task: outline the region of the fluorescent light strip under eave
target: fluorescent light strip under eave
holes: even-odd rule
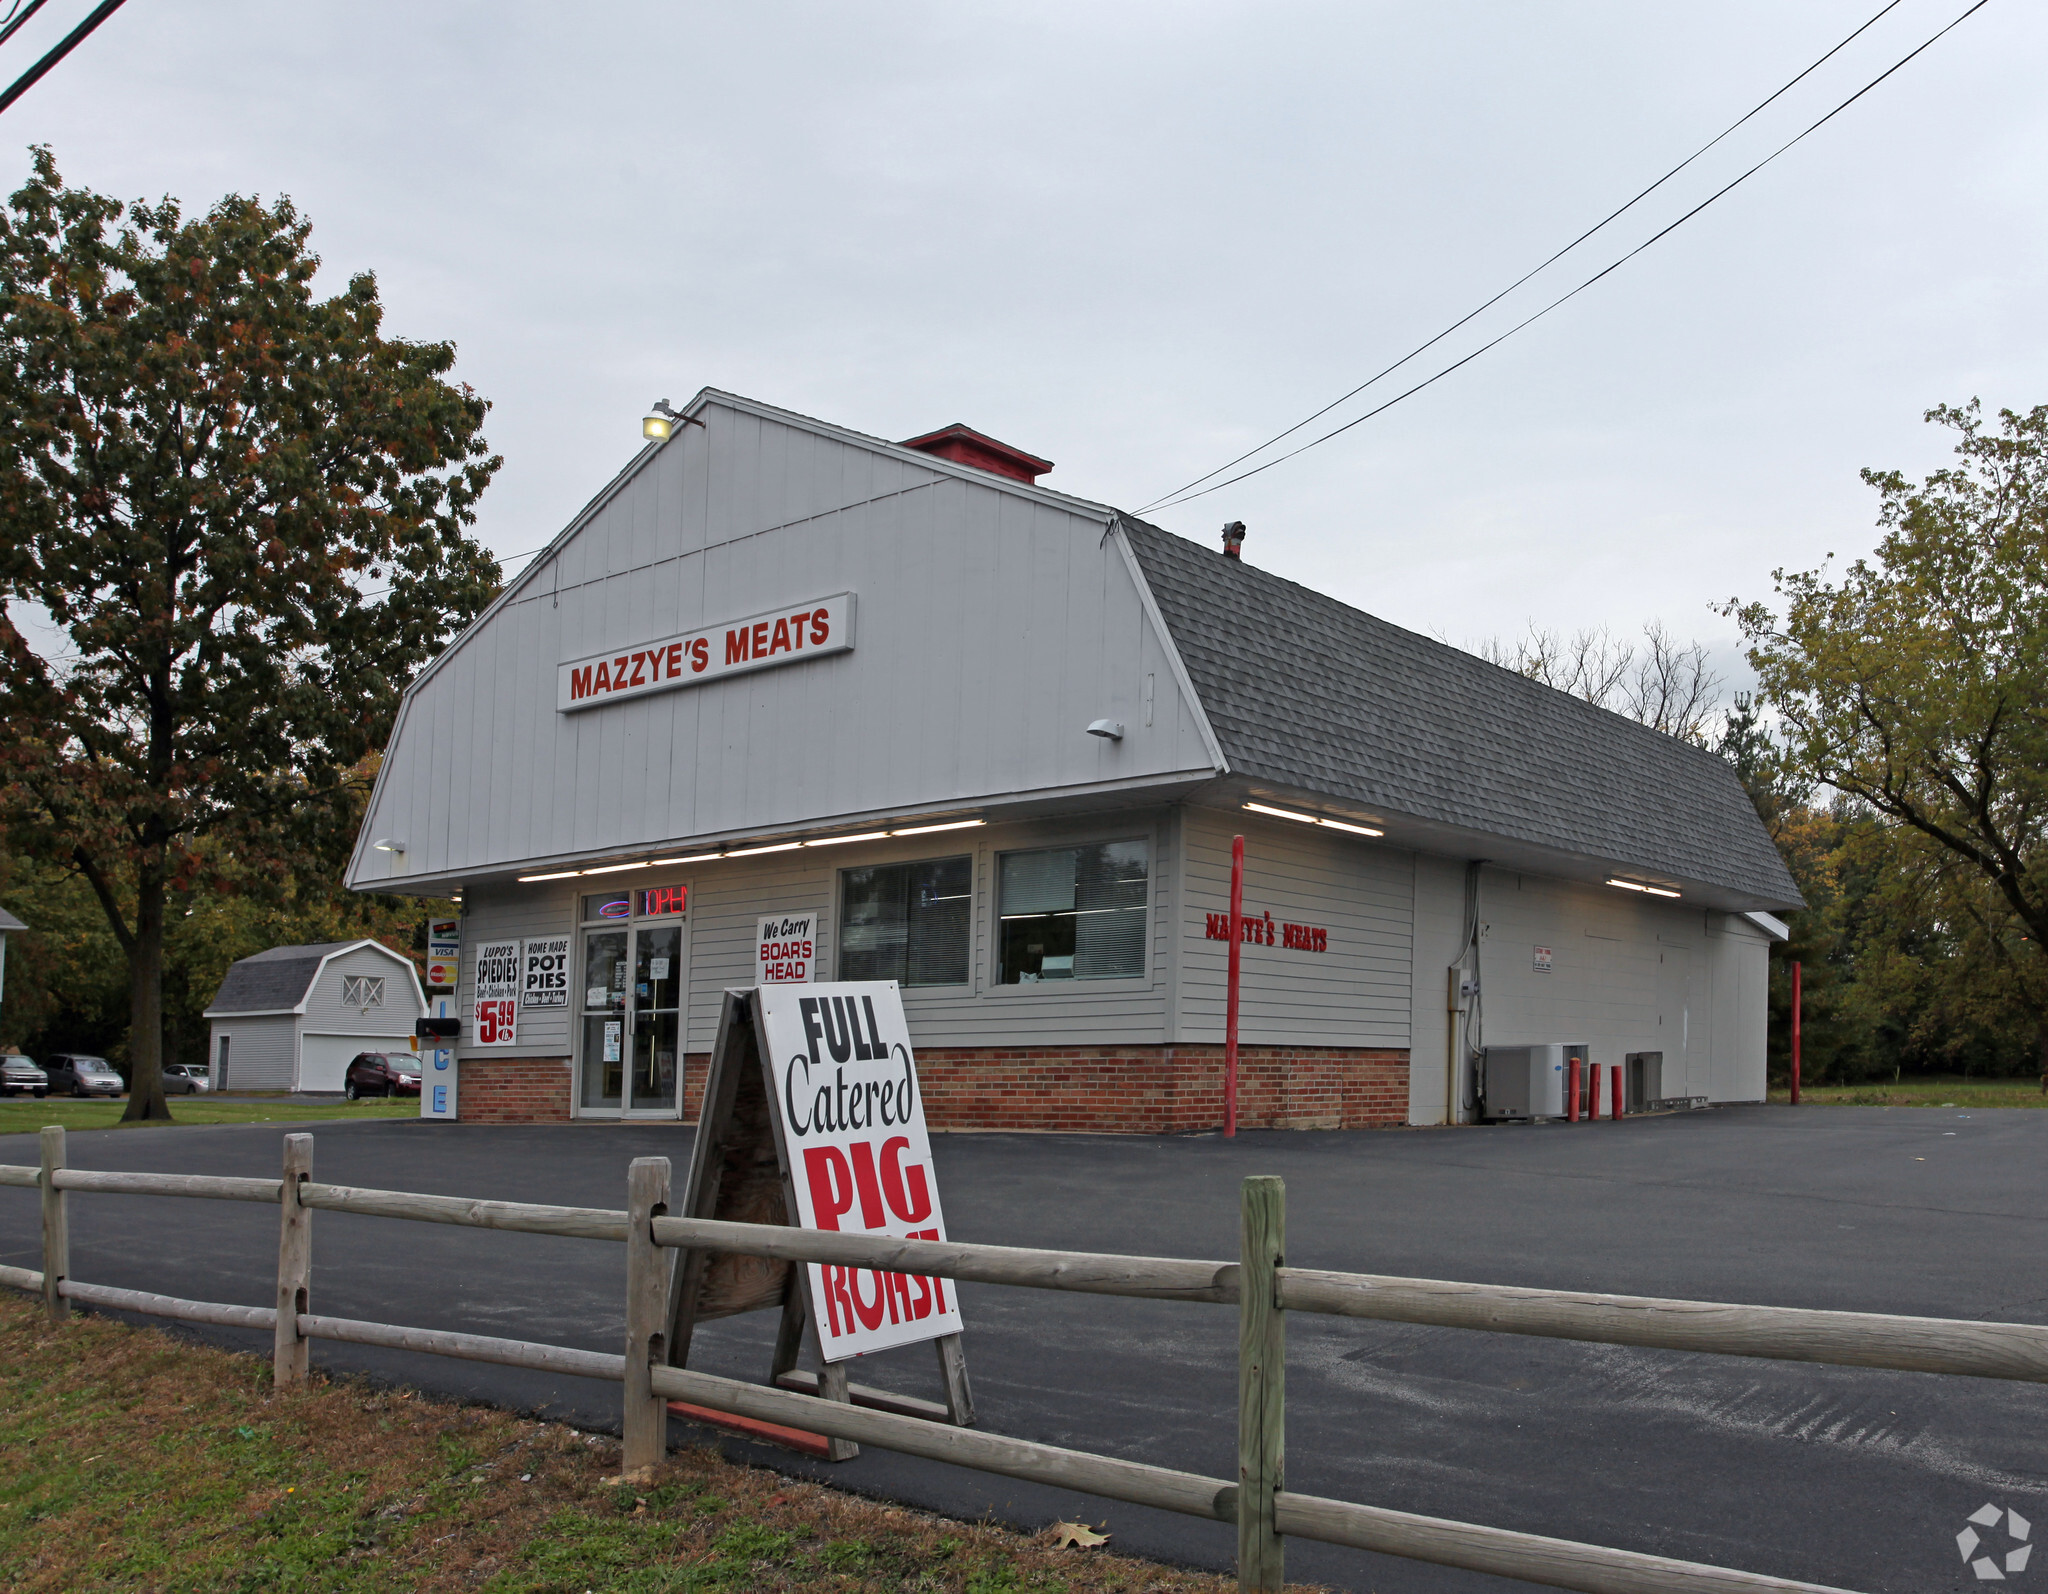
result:
[[[897,828],[888,833],[892,836],[915,836],[975,827],[984,825],[987,821],[977,818],[967,820],[912,827]]]
[[[519,883],[529,883],[574,878],[580,872],[575,870],[538,874],[516,877]]]
[[[1610,878],[1605,882],[1610,886],[1669,899],[1677,899],[1681,897],[1681,893],[1675,890],[1617,878]]]
[[[650,860],[648,867],[663,867],[684,865],[719,860],[722,855],[714,851],[703,854],[672,858]]]
[[[748,848],[727,850],[722,856],[728,858],[737,858],[798,849],[804,844],[800,842],[789,842]]]
[[[808,840],[802,844],[808,847],[828,846],[885,839],[891,834],[886,831]]]
[[[643,868],[652,866],[651,862],[642,861],[588,868],[579,872],[584,875],[601,875]]]
[[[1313,824],[1374,838],[1384,837],[1384,830],[1344,821],[1290,811],[1255,802],[1247,801],[1242,806],[1247,810],[1304,823]]]

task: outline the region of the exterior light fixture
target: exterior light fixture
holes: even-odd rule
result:
[[[574,878],[579,872],[575,870],[562,871],[521,876],[517,877],[518,883],[529,883]]]
[[[803,843],[807,847],[829,846],[850,843],[886,839],[890,833],[886,831],[813,839]]]
[[[655,441],[665,440],[672,434],[673,424],[666,416],[650,413],[642,419],[643,438]]]
[[[651,863],[647,861],[635,861],[631,862],[587,868],[578,872],[584,875],[599,875],[650,867]]]
[[[1312,824],[1373,838],[1383,837],[1385,831],[1381,829],[1309,814],[1291,811],[1252,801],[1246,801],[1241,805],[1246,810],[1308,824]]]
[[[373,849],[390,853],[402,855],[406,852],[406,844],[402,839],[382,838],[373,841],[371,845]]]
[[[1682,895],[1679,891],[1614,877],[1605,882],[1613,887],[1670,899],[1677,899]]]
[[[1086,726],[1087,733],[1110,741],[1119,741],[1123,738],[1124,730],[1122,723],[1107,719],[1099,719]]]
[[[719,860],[723,855],[716,852],[708,852],[702,854],[673,858],[650,860],[647,867],[664,867],[699,863]]]
[[[734,858],[758,855],[798,849],[802,846],[801,842],[791,842],[772,844],[741,849],[730,849],[722,855],[728,858]]]
[[[898,828],[888,832],[892,836],[911,836],[929,834],[985,825],[985,820],[977,818],[966,820],[919,826]]]

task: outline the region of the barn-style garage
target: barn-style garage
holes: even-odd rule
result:
[[[210,1072],[213,1090],[341,1093],[347,1063],[360,1051],[409,1049],[416,1020],[428,1011],[412,960],[372,939],[273,948],[232,963],[204,1016],[210,1021]]]

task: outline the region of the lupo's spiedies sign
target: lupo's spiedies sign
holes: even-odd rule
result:
[[[945,1230],[913,1055],[898,988],[894,981],[764,986],[759,989],[775,1103],[802,1227],[943,1241]],[[828,1362],[961,1332],[956,1298],[945,1280],[861,1268],[808,1264],[823,1356]]]

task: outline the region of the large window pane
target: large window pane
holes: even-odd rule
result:
[[[905,864],[866,866],[842,873],[839,976],[848,980],[897,980],[905,986],[963,984],[969,980],[972,859],[961,857]]]
[[[1006,984],[1075,979],[1132,978],[1145,974],[1148,885],[1148,843],[1138,840],[1004,855],[1000,865],[1001,981]]]

